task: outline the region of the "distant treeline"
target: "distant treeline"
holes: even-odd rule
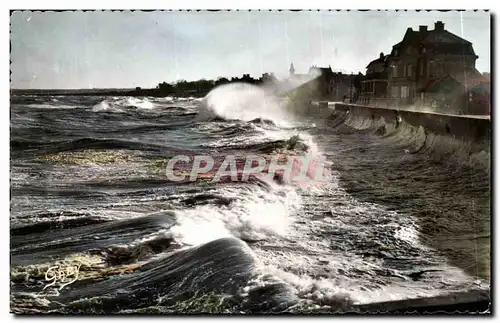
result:
[[[194,95],[205,95],[213,89],[218,86],[231,83],[242,82],[252,84],[259,84],[271,82],[277,82],[276,77],[272,74],[266,74],[257,79],[253,78],[248,74],[244,74],[241,78],[233,77],[230,79],[223,77],[221,77],[216,80],[209,80],[203,79],[195,81],[188,81],[182,80],[172,84],[165,82],[160,83],[154,90],[162,95],[172,95],[181,96],[193,94]]]
[[[45,95],[90,95],[123,96],[180,96],[178,97],[187,96],[200,97],[205,95],[214,88],[220,85],[231,83],[241,82],[253,84],[271,83],[278,82],[274,74],[265,74],[257,79],[253,78],[248,74],[244,74],[241,78],[233,77],[230,79],[221,77],[216,80],[209,80],[203,79],[195,81],[189,81],[181,80],[174,83],[161,82],[156,88],[148,89],[143,89],[139,87],[132,89],[87,89],[65,90],[34,90],[14,89],[10,90],[12,94]]]

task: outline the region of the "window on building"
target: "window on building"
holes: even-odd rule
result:
[[[420,72],[420,76],[423,76],[424,74],[424,62],[422,62],[424,61],[420,62],[420,69],[419,67]]]
[[[409,64],[407,68],[407,73],[410,78],[412,75],[412,64]]]
[[[398,96],[399,88],[396,86],[392,86],[391,89],[391,95],[393,98],[397,98]]]
[[[392,65],[392,76],[394,77],[398,77],[398,68],[397,64],[393,64],[395,65]]]
[[[403,77],[406,77],[407,75],[407,66],[405,63],[403,66]]]
[[[401,98],[408,98],[409,96],[409,87],[407,86],[402,86],[401,89]]]

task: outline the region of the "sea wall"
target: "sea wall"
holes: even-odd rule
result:
[[[426,131],[463,140],[481,143],[489,143],[491,136],[491,122],[489,116],[467,116],[443,114],[436,113],[374,107],[343,103],[335,103],[334,106],[335,111],[347,111],[351,114],[361,117],[369,118],[373,119],[384,118],[385,122],[397,124],[403,121],[409,124],[417,127],[422,126]],[[325,109],[327,109],[327,103],[318,103]]]

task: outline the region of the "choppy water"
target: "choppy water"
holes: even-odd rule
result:
[[[223,92],[214,96],[206,110],[199,99],[12,96],[11,101],[11,305],[13,312],[114,313],[231,313],[343,311],[357,304],[441,295],[457,291],[489,288],[490,198],[489,150],[482,150],[402,124],[393,129],[379,120],[365,120],[338,112],[326,117],[291,117],[275,103],[252,93],[249,100],[224,96]],[[164,169],[167,158],[180,154],[197,155],[297,154],[302,153],[326,156],[331,173],[326,183],[311,185],[266,181],[212,183],[207,181],[173,183],[166,178]],[[51,266],[81,264],[78,280],[58,291],[46,287],[45,273]]]

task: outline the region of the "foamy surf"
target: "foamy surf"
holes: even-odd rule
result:
[[[281,102],[258,86],[242,83],[235,83],[220,86],[211,91],[201,102],[201,106],[199,116],[200,120],[216,116],[228,120],[236,120],[249,121],[261,118],[273,121],[277,126],[287,126],[293,119]]]
[[[217,239],[231,236],[248,241],[264,240],[275,235],[281,236],[286,235],[289,224],[293,219],[295,214],[300,207],[301,203],[300,197],[292,188],[280,186],[269,180],[266,186],[262,187],[257,186],[235,187],[229,187],[216,190],[212,193],[225,201],[223,205],[218,207],[213,205],[202,205],[193,209],[177,211],[179,224],[171,230],[180,243],[191,245],[199,245]]]
[[[93,106],[93,112],[115,112],[122,113],[131,108],[136,109],[147,110],[151,110],[155,108],[155,104],[150,101],[149,99],[145,98],[141,99],[132,97],[122,98],[115,97],[111,100],[107,99]]]
[[[438,154],[436,149],[441,138],[428,137],[421,129],[383,124],[383,120],[361,120],[345,116],[331,121],[311,119],[303,123],[290,119],[279,110],[267,109],[267,97],[245,90],[241,99],[230,98],[218,107],[216,99],[208,110],[209,118],[200,118],[208,109],[195,99],[147,98],[132,100],[125,98],[84,98],[85,109],[76,109],[70,114],[64,109],[53,109],[50,114],[65,123],[47,123],[34,112],[13,108],[12,173],[11,259],[16,273],[12,286],[16,311],[32,306],[42,311],[54,310],[70,313],[164,313],[193,312],[229,313],[306,312],[319,310],[332,313],[360,304],[446,294],[451,292],[487,288],[488,283],[476,277],[482,268],[460,268],[461,264],[448,260],[422,232],[450,229],[456,224],[439,222],[452,216],[462,216],[470,206],[463,203],[462,190],[475,197],[474,215],[485,211],[483,174],[472,168],[460,173],[454,164],[426,158]],[[249,154],[290,156],[297,155],[326,156],[330,174],[321,185],[262,178],[248,182],[228,180],[212,182],[214,172],[204,174],[199,180],[173,183],[164,176],[167,160],[179,154],[194,156],[204,155],[223,158],[234,154],[244,159]],[[43,268],[64,259],[80,259],[83,253],[97,261],[84,268],[83,280],[56,296],[36,292],[44,285]],[[460,200],[450,204],[441,185],[452,186]],[[467,234],[457,235],[456,246],[469,237],[482,242],[480,234]],[[126,112],[105,114],[106,124],[92,110],[97,102],[97,110]],[[24,130],[40,126],[40,137],[34,138]],[[34,302],[26,296],[27,288],[31,296],[58,302]],[[27,162],[37,166],[35,174],[26,168]],[[260,104],[263,108],[252,115],[247,112]],[[49,104],[67,104],[64,97]],[[481,228],[480,224],[469,224],[470,230]],[[466,186],[457,176],[466,174]],[[423,177],[430,185],[419,185]],[[23,281],[25,272],[30,278]]]

